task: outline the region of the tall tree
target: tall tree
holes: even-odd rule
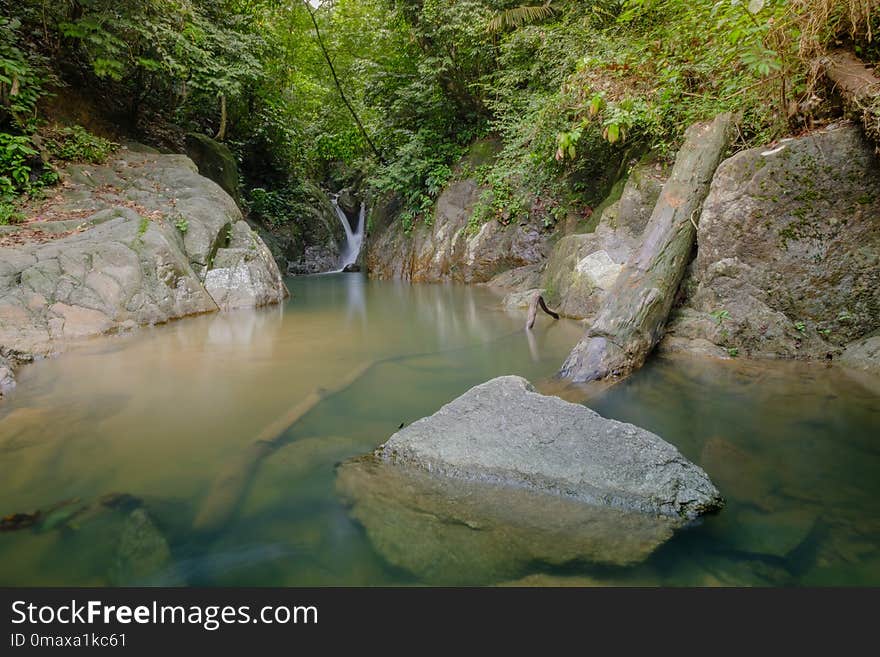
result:
[[[324,42],[318,22],[316,17],[315,10],[308,0],[301,0],[310,17],[314,27],[318,44],[330,70],[335,85],[343,102],[351,114],[360,131],[371,150],[380,162],[384,162],[381,154],[376,147],[362,123],[357,113],[349,101],[345,93],[342,85],[339,79],[331,57]]]

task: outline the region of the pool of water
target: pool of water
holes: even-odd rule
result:
[[[496,375],[515,373],[538,382],[553,374],[581,333],[578,323],[541,317],[532,335],[523,331],[524,312],[502,311],[494,294],[481,288],[368,281],[356,273],[290,279],[292,298],[283,307],[205,316],[91,342],[68,353],[21,369],[18,388],[0,406],[0,515],[20,513],[18,530],[0,532],[0,585],[385,585],[430,583],[422,574],[397,566],[352,515],[337,488],[336,464],[371,450],[401,426],[429,414],[470,387]],[[585,562],[527,562],[496,580],[492,560],[509,559],[509,547],[481,548],[466,583],[693,585],[880,585],[880,401],[877,382],[822,365],[657,358],[627,382],[590,396],[587,403],[600,413],[654,430],[707,470],[729,502],[721,513],[680,532],[638,565],[609,567]],[[311,408],[290,427],[283,420],[305,404]],[[456,582],[455,571],[442,580]]]

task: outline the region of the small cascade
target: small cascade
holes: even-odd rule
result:
[[[338,204],[338,195],[331,196],[331,202],[342,225],[346,236],[346,243],[340,255],[339,271],[344,270],[348,266],[354,264],[359,256],[362,245],[364,233],[365,215],[365,204],[361,203],[359,214],[356,226],[352,229],[347,216],[344,211]]]

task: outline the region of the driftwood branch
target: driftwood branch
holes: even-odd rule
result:
[[[663,189],[646,227],[642,246],[630,259],[607,294],[595,320],[564,363],[559,375],[575,382],[597,381],[613,376],[625,376],[641,366],[660,338],[692,250],[696,234],[696,221],[715,171],[731,139],[734,120],[730,114],[721,114],[711,122],[692,126],[687,130],[685,142],[678,154],[671,174]]]
[[[540,293],[536,292],[531,301],[529,307],[526,326],[526,330],[531,330],[535,324],[538,306],[544,312],[555,320],[559,320],[559,314],[549,309]]]
[[[874,71],[848,51],[839,50],[831,53],[819,61],[827,77],[843,100],[847,108],[863,125],[867,134],[880,149],[880,80]]]

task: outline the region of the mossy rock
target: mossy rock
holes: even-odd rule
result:
[[[233,155],[228,146],[202,134],[191,133],[186,136],[186,153],[195,163],[201,175],[208,178],[216,183],[234,199],[237,205],[241,208],[241,198],[239,188],[239,174],[237,164]]]

